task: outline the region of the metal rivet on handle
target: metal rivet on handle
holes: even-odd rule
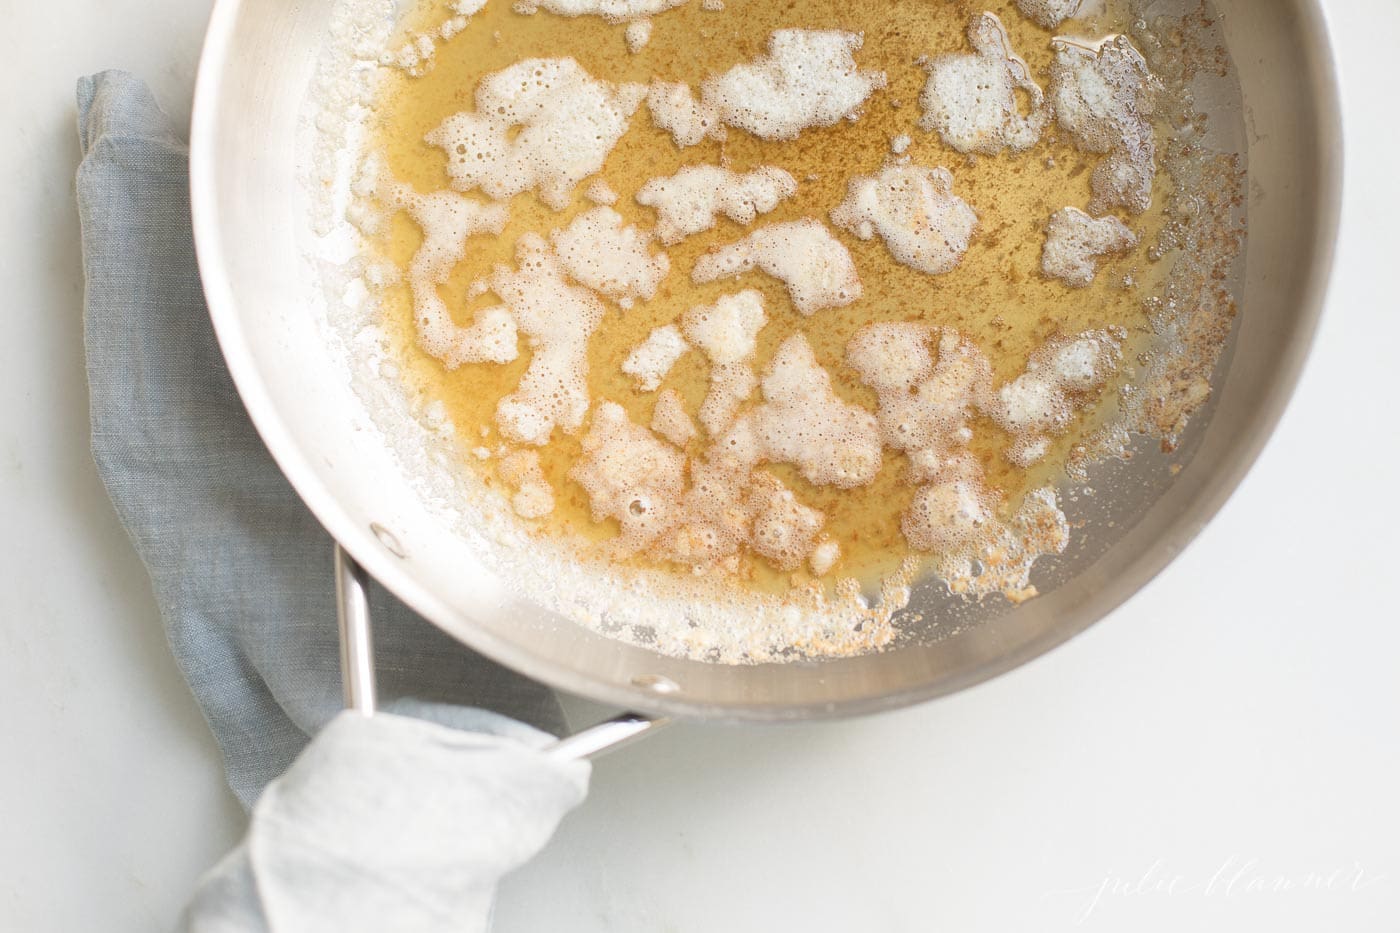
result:
[[[373,521],[369,527],[383,546],[397,557],[406,558],[406,552],[402,545],[395,535],[383,526]]]
[[[661,675],[644,674],[631,677],[631,683],[635,686],[660,694],[672,694],[680,691],[680,686],[672,680]]]

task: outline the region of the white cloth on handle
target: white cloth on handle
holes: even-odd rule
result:
[[[504,875],[524,863],[548,841],[560,819],[585,797],[590,769],[587,762],[558,759],[513,737],[466,731],[417,718],[381,713],[371,717],[345,711],[324,728],[285,774],[269,785],[256,804],[246,840],[206,877],[185,919],[187,933],[371,933],[471,933],[488,930],[496,885]]]

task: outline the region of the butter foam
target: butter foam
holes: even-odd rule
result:
[[[665,244],[674,244],[689,236],[711,229],[720,213],[739,224],[748,225],[760,214],[771,212],[782,200],[796,195],[797,183],[789,173],[779,168],[763,166],[746,173],[739,173],[714,165],[693,165],[683,167],[673,175],[649,180],[636,194],[638,204],[656,209],[658,217],[655,235]]]
[[[1050,97],[1059,124],[1083,150],[1107,155],[1090,177],[1094,196],[1087,210],[1097,215],[1117,206],[1139,214],[1151,205],[1152,183],[1156,173],[1156,144],[1150,119],[1155,110],[1155,97],[1158,87],[1143,57],[1125,36],[1113,36],[1095,44],[1061,36],[1055,40],[1056,56],[1051,67]]]
[[[636,298],[651,299],[671,266],[665,253],[650,253],[651,234],[626,225],[622,217],[610,207],[599,206],[580,214],[567,228],[555,231],[551,236],[555,252],[562,266],[575,280],[604,295],[626,302]]]
[[[676,325],[665,325],[653,329],[646,339],[629,353],[620,368],[623,372],[636,378],[638,389],[647,392],[655,391],[672,367],[688,350],[689,346]]]
[[[1055,28],[1078,13],[1083,0],[1017,0],[1017,6],[1023,15],[1045,28]]]
[[[479,189],[494,199],[503,199],[528,190],[537,190],[544,203],[557,211],[567,207],[573,188],[586,177],[599,171],[646,94],[644,84],[613,84],[592,78],[571,58],[547,59],[527,59],[483,78],[475,93],[476,111],[454,114],[427,135],[425,141],[444,150],[453,187],[461,191]]]
[[[832,223],[866,241],[879,234],[896,261],[928,274],[944,274],[956,268],[967,250],[977,223],[977,215],[967,203],[952,193],[953,177],[945,167],[930,169],[914,165],[889,165],[877,175],[857,176],[850,180],[846,199],[831,212]]]
[[[832,125],[843,119],[854,119],[869,96],[887,83],[884,72],[860,70],[852,55],[864,44],[861,34],[834,30],[781,29],[769,35],[766,54],[703,81],[698,98],[686,84],[654,82],[647,101],[656,125],[671,132],[678,146],[692,146],[707,137],[722,138],[722,123],[741,129],[768,141],[795,139],[805,129]]]
[[[1066,207],[1052,215],[1047,227],[1047,235],[1042,254],[1042,271],[1046,276],[1059,279],[1072,287],[1085,287],[1092,283],[1097,271],[1097,260],[1101,257],[1131,250],[1138,242],[1137,236],[1118,218],[1111,216],[1095,218],[1074,207]]]
[[[795,308],[804,317],[823,309],[848,305],[861,296],[862,286],[849,252],[819,220],[807,219],[764,226],[743,239],[711,251],[697,260],[692,271],[693,282],[704,283],[758,269],[784,282],[787,286]]]
[[[479,313],[471,326],[457,325],[438,292],[438,286],[446,282],[453,268],[465,255],[468,239],[475,235],[501,233],[507,221],[507,211],[503,206],[483,204],[448,190],[422,194],[405,185],[391,182],[384,185],[381,196],[389,205],[406,211],[423,233],[423,241],[410,262],[408,276],[413,299],[418,340],[423,349],[453,370],[465,363],[509,362],[518,356],[515,319],[501,308],[490,308]]]
[[[1034,146],[1051,115],[1042,89],[1031,79],[1028,64],[1013,53],[1003,22],[994,14],[985,12],[973,17],[966,34],[975,54],[954,54],[939,56],[929,64],[929,76],[918,101],[923,111],[919,127],[937,131],[944,142],[960,152],[976,152],[994,155],[1006,147],[1018,152]],[[1024,91],[1030,99],[1030,112],[1023,115],[1018,108],[1016,90]]]
[[[588,339],[603,319],[605,308],[594,292],[568,282],[562,266],[541,236],[526,233],[517,244],[517,269],[498,265],[488,280],[490,289],[503,299],[532,350],[531,361],[516,390],[502,399],[497,407],[496,421],[502,435],[515,442],[539,446],[547,443],[556,426],[571,434],[580,428],[590,404],[587,388],[588,363],[586,354]]]

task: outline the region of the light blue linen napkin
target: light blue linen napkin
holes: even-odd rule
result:
[[[86,281],[85,334],[91,399],[92,451],[113,503],[149,571],[173,652],[222,749],[230,785],[246,808],[341,708],[331,541],[287,483],[257,436],[226,371],[208,320],[194,257],[189,214],[187,148],[140,80],[119,71],[80,79],[76,95],[83,156],[76,178]],[[563,731],[563,714],[553,693],[473,653],[376,588],[372,599],[380,694],[491,709],[549,732]],[[494,717],[476,717],[469,727],[497,732],[506,727]]]

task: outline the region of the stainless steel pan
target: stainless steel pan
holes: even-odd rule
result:
[[[195,237],[210,310],[231,373],[266,444],[302,497],[343,548],[375,578],[431,621],[475,649],[535,679],[605,702],[667,714],[739,720],[785,720],[860,713],[901,706],[964,688],[1017,666],[1070,638],[1123,602],[1181,551],[1223,503],[1256,458],[1288,400],[1313,335],[1330,265],[1339,201],[1341,157],[1336,89],[1324,20],[1314,0],[1215,0],[1244,93],[1249,179],[1249,233],[1240,294],[1241,317],[1232,355],[1207,417],[1199,417],[1182,450],[1187,468],[1169,481],[1112,469],[1095,486],[1115,535],[1039,568],[1044,595],[1018,608],[988,602],[976,624],[944,626],[893,651],[840,660],[728,667],[669,657],[614,641],[549,613],[493,575],[461,537],[444,525],[400,476],[391,453],[364,430],[365,411],[329,352],[312,308],[314,284],[297,244],[308,222],[298,210],[297,122],[335,0],[220,0],[215,9],[200,70],[192,133],[192,187]],[[913,608],[939,613],[935,586],[916,590]]]

